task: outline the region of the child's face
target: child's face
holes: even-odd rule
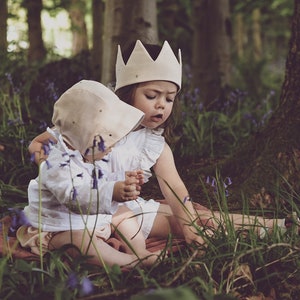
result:
[[[166,81],[151,81],[147,82],[141,83],[137,86],[133,99],[133,106],[139,109],[145,113],[145,116],[142,122],[142,126],[153,129],[158,127],[164,123],[168,118],[171,114],[174,102],[177,92],[177,87],[174,83]]]

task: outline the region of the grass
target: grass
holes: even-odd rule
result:
[[[300,258],[299,237],[292,229],[284,233],[276,229],[259,239],[254,228],[235,230],[229,216],[230,202],[227,189],[230,184],[230,178],[223,179],[217,172],[215,178],[208,178],[205,183],[196,178],[197,184],[202,187],[203,202],[221,211],[224,222],[215,230],[204,231],[196,225],[195,229],[207,240],[207,248],[201,248],[195,245],[182,245],[177,251],[166,257],[167,248],[163,251],[164,259],[159,263],[147,268],[137,267],[130,271],[116,266],[105,269],[90,265],[84,255],[73,258],[69,256],[66,251],[69,246],[47,253],[42,260],[14,259],[9,249],[0,257],[0,299],[129,299],[133,300],[152,299],[201,299],[206,300],[229,299],[244,299],[255,296],[259,299],[275,295],[280,299],[296,299],[299,294],[300,273],[299,269]],[[234,148],[264,124],[276,105],[274,92],[266,92],[261,101],[254,101],[250,94],[236,89],[228,90],[223,99],[219,99],[212,110],[206,111],[199,102],[198,91],[187,88],[180,101],[183,113],[177,132],[184,135],[173,152],[180,157],[196,158],[203,157],[215,158],[229,156]],[[23,208],[27,201],[27,187],[29,180],[37,176],[37,168],[30,160],[27,147],[31,139],[45,129],[43,115],[51,113],[53,102],[45,103],[42,108],[43,114],[39,119],[41,102],[30,101],[27,93],[15,88],[15,83],[7,77],[0,93],[1,113],[0,144],[5,148],[0,153],[1,176],[0,185],[0,212],[2,217],[8,215],[15,217],[15,212]],[[254,212],[249,209],[249,205],[244,199],[240,211],[246,214],[253,213],[261,215],[270,214],[262,209]],[[294,193],[291,186],[289,191],[276,191],[287,199],[293,199]],[[5,243],[13,239],[14,231],[10,230],[8,236],[2,226]],[[172,246],[175,241],[171,235],[167,244]],[[271,212],[275,217],[281,212],[276,210]],[[297,213],[297,207],[291,206]]]

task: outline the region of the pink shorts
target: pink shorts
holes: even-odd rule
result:
[[[57,234],[62,232],[48,232],[44,231],[40,232],[37,228],[30,226],[21,226],[17,231],[16,236],[22,247],[26,248],[30,248],[32,253],[39,255],[42,253],[43,255],[50,250],[54,249],[50,247],[52,238]],[[96,237],[105,241],[110,237],[111,233],[111,228],[110,223],[100,228],[95,229],[95,233],[94,233]]]

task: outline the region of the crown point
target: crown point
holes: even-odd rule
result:
[[[118,45],[118,49],[116,67],[116,84],[115,91],[122,87],[133,84],[142,82],[160,80],[174,82],[180,90],[181,86],[182,69],[181,52],[179,48],[178,53],[178,59],[174,54],[173,50],[167,41],[164,41],[163,45],[157,58],[154,60],[146,49],[141,41],[137,40],[130,56],[126,64],[124,62],[120,45]]]

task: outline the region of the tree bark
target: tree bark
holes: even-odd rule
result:
[[[83,51],[89,49],[88,44],[88,40],[87,29],[85,21],[85,17],[86,5],[84,0],[71,0],[68,7],[68,11],[71,22],[71,29],[73,37],[72,42],[72,54],[74,55],[78,54]]]
[[[1,0],[0,3],[0,53],[6,53],[7,51],[7,21],[8,13],[7,0]]]
[[[260,10],[261,9],[257,8],[253,10],[252,15],[252,32],[254,51],[254,60],[256,61],[260,61],[262,58],[262,47],[261,28],[261,15]]]
[[[243,17],[242,13],[237,13],[236,17],[235,15],[234,29],[235,35],[234,33],[235,41],[235,46],[237,55],[240,60],[243,59],[244,55],[244,44],[245,34]]]
[[[231,28],[229,16],[229,0],[220,1],[214,0],[193,0],[193,26],[194,32],[192,50],[193,48],[192,61],[193,87],[200,87],[200,95],[205,107],[209,109],[209,105],[218,98],[223,88],[230,83],[230,46]]]
[[[27,9],[28,34],[29,43],[28,56],[28,62],[35,62],[42,61],[46,56],[46,50],[44,44],[42,35],[41,16],[41,12],[43,7],[42,0],[28,0],[24,2]]]
[[[103,43],[102,39],[103,37],[104,15],[104,4],[102,0],[93,0],[92,5],[92,11],[93,33],[93,41],[92,56],[92,60],[93,78],[98,81],[101,81],[101,70],[103,50]]]
[[[104,30],[104,37],[103,42],[104,46],[103,50],[102,67],[102,82],[105,84],[112,82],[115,77],[115,64],[117,49],[117,45],[119,44],[123,47],[139,38],[142,42],[151,43],[158,43],[157,23],[156,0],[128,0],[124,1],[120,0],[106,0],[105,5]]]
[[[286,66],[285,79],[282,88],[279,105],[266,126],[262,131],[254,136],[247,142],[245,146],[236,153],[235,159],[228,161],[223,165],[222,172],[228,176],[234,175],[236,185],[234,189],[235,193],[235,197],[239,198],[241,190],[250,199],[255,202],[255,199],[262,197],[267,197],[274,200],[282,200],[280,195],[276,194],[278,190],[285,191],[285,197],[292,199],[298,198],[299,205],[300,183],[300,86],[300,0],[295,0],[295,9],[292,21],[292,25],[289,51],[286,62]]]

